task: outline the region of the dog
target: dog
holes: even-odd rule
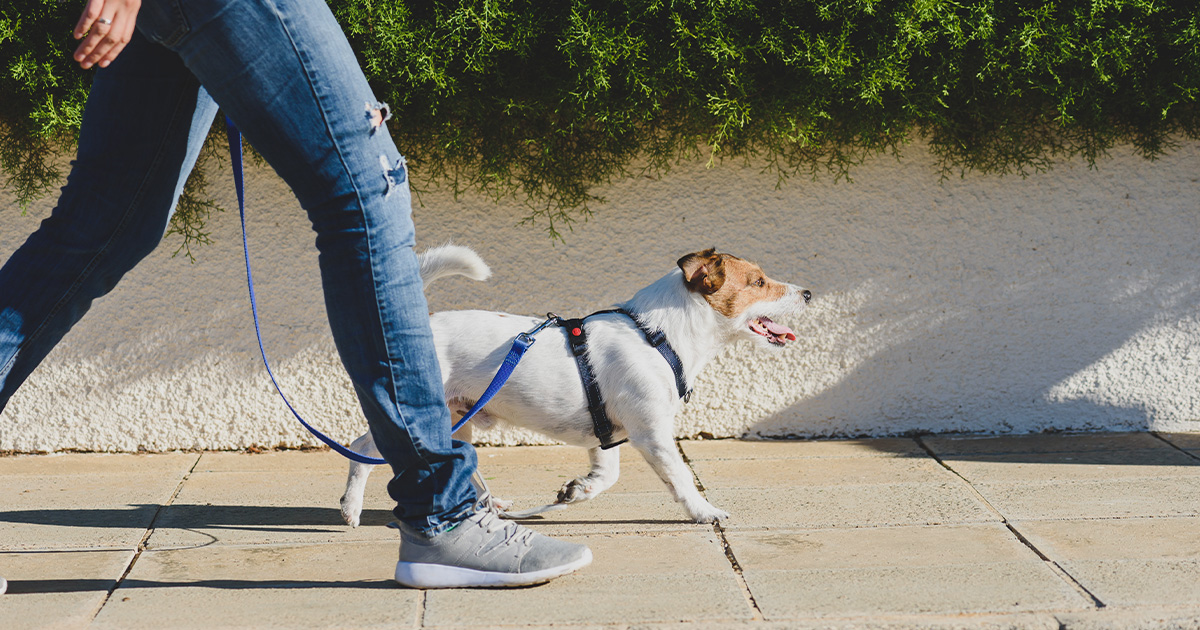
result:
[[[797,338],[791,329],[773,320],[797,314],[812,298],[809,290],[770,279],[757,264],[709,249],[681,256],[675,268],[618,306],[635,315],[649,329],[662,331],[677,354],[688,384],[696,382],[711,359],[732,342],[743,339],[776,350]],[[589,355],[616,441],[624,438],[643,455],[691,519],[704,524],[728,518],[728,513],[712,505],[700,493],[674,442],[674,419],[682,404],[673,369],[626,314],[602,312],[585,320]],[[590,500],[614,485],[619,475],[618,448],[600,449],[585,393],[566,335],[551,327],[541,332],[505,385],[472,422],[502,420],[534,430],[565,443],[588,448],[590,472],[566,483],[559,492],[555,506]],[[455,416],[462,417],[488,385],[515,337],[544,321],[540,319],[497,312],[466,310],[435,313],[430,317],[448,405]],[[441,277],[460,275],[481,281],[490,277],[490,269],[477,254],[465,246],[445,245],[421,253],[421,276],[426,285]],[[373,466],[351,462],[341,513],[350,526],[358,526],[366,480]],[[354,451],[379,456],[369,431],[352,444]],[[493,503],[503,510],[508,505],[493,498]]]

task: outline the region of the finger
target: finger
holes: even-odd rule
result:
[[[110,28],[105,29],[105,25],[97,23],[93,28],[98,31],[98,37],[91,49],[85,52],[84,58],[80,65],[86,69],[94,65],[105,67],[119,55],[129,41],[135,26],[135,20],[118,16],[111,25],[106,25]]]
[[[116,44],[98,60],[96,65],[102,68],[108,67],[108,66],[123,50],[130,40],[127,37],[117,39]]]
[[[76,49],[73,55],[74,59],[82,64],[102,43],[107,36],[113,31],[114,25],[111,23],[104,23],[97,21],[101,18],[96,18],[92,23],[85,37]]]
[[[98,28],[103,28],[103,25],[95,25],[76,49],[73,55],[74,60],[86,69],[94,62],[94,58],[90,62],[89,59],[100,45],[106,34],[98,33]]]
[[[106,36],[98,39],[92,49],[88,51],[83,60],[81,60],[80,64],[85,70],[95,65],[116,45],[116,41]]]
[[[77,23],[73,32],[75,39],[81,39],[90,31],[93,24],[97,19],[101,17],[101,10],[104,4],[104,0],[89,0]]]

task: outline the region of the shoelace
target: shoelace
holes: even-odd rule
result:
[[[535,532],[516,523],[503,519],[498,510],[491,505],[490,494],[486,494],[478,501],[477,510],[482,513],[477,522],[486,532],[490,534],[503,529],[506,534],[504,538],[496,547],[509,545],[514,543],[529,547]]]

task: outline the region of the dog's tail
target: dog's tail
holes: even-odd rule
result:
[[[428,249],[417,255],[420,263],[420,275],[425,286],[440,278],[457,275],[461,275],[477,281],[484,281],[490,277],[491,271],[489,267],[478,254],[468,247],[446,243],[446,244]]]

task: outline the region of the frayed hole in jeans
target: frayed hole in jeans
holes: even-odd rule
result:
[[[383,170],[383,176],[387,184],[387,190],[385,194],[385,199],[390,197],[395,189],[406,181],[407,174],[406,161],[403,156],[398,159],[393,166],[385,155],[379,155],[380,164]]]
[[[366,117],[369,121],[372,133],[383,125],[386,121],[390,120],[392,115],[390,110],[390,106],[386,103],[378,102],[374,104],[367,102],[365,105]]]

